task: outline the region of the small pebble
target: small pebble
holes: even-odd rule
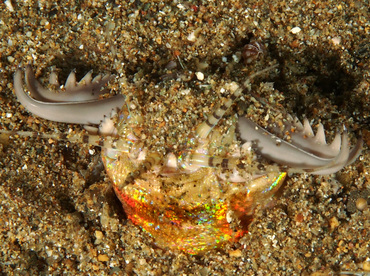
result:
[[[98,261],[102,262],[106,262],[109,261],[109,257],[108,256],[104,254],[100,254],[99,256],[98,254]]]
[[[363,270],[366,271],[370,271],[370,261],[367,261],[363,262]]]
[[[204,74],[201,72],[196,72],[195,74],[198,80],[202,81],[203,79],[204,81]]]
[[[103,237],[103,233],[100,231],[95,231],[95,235],[96,239],[101,240]]]
[[[241,250],[237,249],[236,250],[230,251],[229,252],[229,256],[232,257],[241,257],[242,255],[242,254]]]
[[[341,38],[339,37],[335,37],[331,39],[331,40],[334,45],[339,45],[341,42]]]
[[[7,8],[10,12],[14,12],[14,8],[10,0],[7,0],[4,2]]]
[[[356,201],[356,208],[361,211],[364,211],[367,207],[367,200],[363,198],[358,198]]]
[[[301,28],[297,27],[295,27],[291,29],[290,32],[294,34],[296,34],[300,32],[301,30]]]
[[[195,32],[193,32],[189,34],[187,38],[189,41],[194,42],[196,39]]]
[[[337,218],[336,217],[332,217],[329,221],[331,230],[332,231],[337,227],[339,226],[339,222]]]

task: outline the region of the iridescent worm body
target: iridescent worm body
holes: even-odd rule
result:
[[[53,121],[84,124],[90,135],[77,135],[61,136],[41,134],[42,137],[58,138],[95,145],[102,147],[102,157],[108,174],[112,180],[114,189],[128,216],[132,221],[153,236],[157,246],[175,248],[193,254],[220,247],[227,241],[234,241],[245,232],[245,228],[237,226],[242,222],[244,226],[258,204],[266,205],[282,184],[287,172],[308,172],[312,174],[331,174],[353,162],[361,152],[362,140],[358,139],[357,143],[351,150],[347,133],[337,134],[330,146],[326,142],[323,127],[320,123],[316,136],[306,119],[303,124],[289,116],[277,131],[280,136],[289,137],[286,141],[266,131],[248,119],[241,116],[223,137],[217,127],[220,120],[236,99],[248,90],[246,85],[241,86],[233,82],[224,86],[230,95],[196,129],[194,134],[189,133],[188,146],[178,152],[168,152],[164,155],[154,149],[147,147],[145,140],[139,139],[143,128],[142,116],[139,111],[130,111],[124,95],[119,95],[106,99],[98,99],[102,88],[110,78],[109,75],[94,77],[90,72],[77,84],[74,71],[67,80],[64,92],[57,93],[44,89],[36,79],[30,67],[25,68],[25,79],[30,96],[23,90],[22,69],[18,69],[14,77],[14,88],[18,99],[24,107],[37,116]],[[215,148],[224,146],[226,142],[235,140],[236,133],[247,145],[251,144],[260,155],[277,163],[280,166],[270,165],[261,171],[251,152],[243,153],[243,147],[221,156],[211,154]],[[56,76],[52,72],[50,83],[56,84]],[[20,135],[33,135],[28,132],[16,132]],[[245,83],[255,76],[251,75]]]

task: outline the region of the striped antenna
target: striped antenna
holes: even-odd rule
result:
[[[250,82],[253,78],[266,72],[270,71],[278,66],[277,64],[271,66],[257,72],[247,77],[247,78],[244,82],[241,88],[237,83],[233,82],[227,85],[226,89],[230,91],[231,93],[230,97],[226,99],[223,99],[223,103],[218,107],[214,110],[210,116],[208,116],[207,120],[199,125],[196,131],[197,137],[203,139],[207,138],[207,137],[212,130],[218,123],[220,120],[235,101],[236,99],[240,97],[245,90],[250,90]]]

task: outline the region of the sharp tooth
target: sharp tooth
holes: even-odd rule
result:
[[[323,125],[320,122],[319,124],[315,138],[315,142],[319,144],[326,145],[326,139]]]
[[[303,128],[303,126],[299,119],[296,117],[294,117],[294,125],[297,129],[297,130],[301,131]]]
[[[67,90],[72,89],[76,87],[76,79],[75,70],[73,70],[69,75],[66,81],[65,85],[65,89]]]
[[[341,149],[341,140],[342,138],[340,134],[338,133],[337,133],[334,139],[330,145],[329,147],[330,147],[332,151],[334,151],[336,155],[339,154],[339,153]]]
[[[58,79],[58,77],[55,71],[52,71],[49,77],[49,83],[51,84],[59,87],[60,85]]]
[[[105,74],[102,78],[102,83],[106,83],[107,82],[111,79],[113,75],[109,74]]]
[[[100,74],[96,76],[92,81],[92,83],[97,83],[102,79],[102,75]]]
[[[312,137],[314,136],[312,128],[307,118],[305,118],[304,121],[303,125],[304,129],[303,130],[303,134],[307,136],[308,137]]]
[[[87,85],[91,83],[93,70],[91,70],[79,81],[78,85]]]

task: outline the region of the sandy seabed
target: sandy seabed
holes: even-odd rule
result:
[[[358,160],[335,175],[327,176],[291,175],[281,196],[271,208],[258,209],[247,234],[237,242],[199,256],[158,248],[150,237],[126,219],[104,173],[96,170],[99,165],[99,148],[57,141],[25,138],[11,139],[1,136],[0,153],[0,275],[303,275],[336,275],[345,271],[370,271],[370,209],[358,210],[354,203],[358,197],[368,197],[370,188],[369,128],[370,100],[370,10],[367,1],[163,1],[58,1],[7,1],[0,3],[0,129],[33,131],[49,133],[82,130],[79,126],[55,123],[34,117],[19,104],[13,92],[12,76],[18,65],[32,64],[37,76],[45,83],[51,67],[57,68],[63,81],[74,67],[81,77],[92,68],[96,72],[113,72],[117,77],[109,86],[113,93],[123,93],[137,98],[142,105],[151,103],[153,111],[177,90],[188,92],[187,105],[172,107],[193,114],[192,121],[185,117],[175,135],[185,135],[209,112],[220,97],[218,87],[230,81],[242,82],[249,73],[265,68],[269,64],[278,63],[278,71],[258,78],[253,85],[254,93],[270,104],[302,118],[306,116],[325,125],[330,140],[344,123],[348,128],[354,143],[362,132],[364,139],[364,150]],[[253,39],[265,45],[265,55],[246,65],[241,58],[242,48]],[[267,113],[246,101],[238,103],[238,107],[245,107],[258,122]],[[159,120],[162,114],[152,113],[152,117]],[[204,79],[198,76],[194,72],[203,72]]]

